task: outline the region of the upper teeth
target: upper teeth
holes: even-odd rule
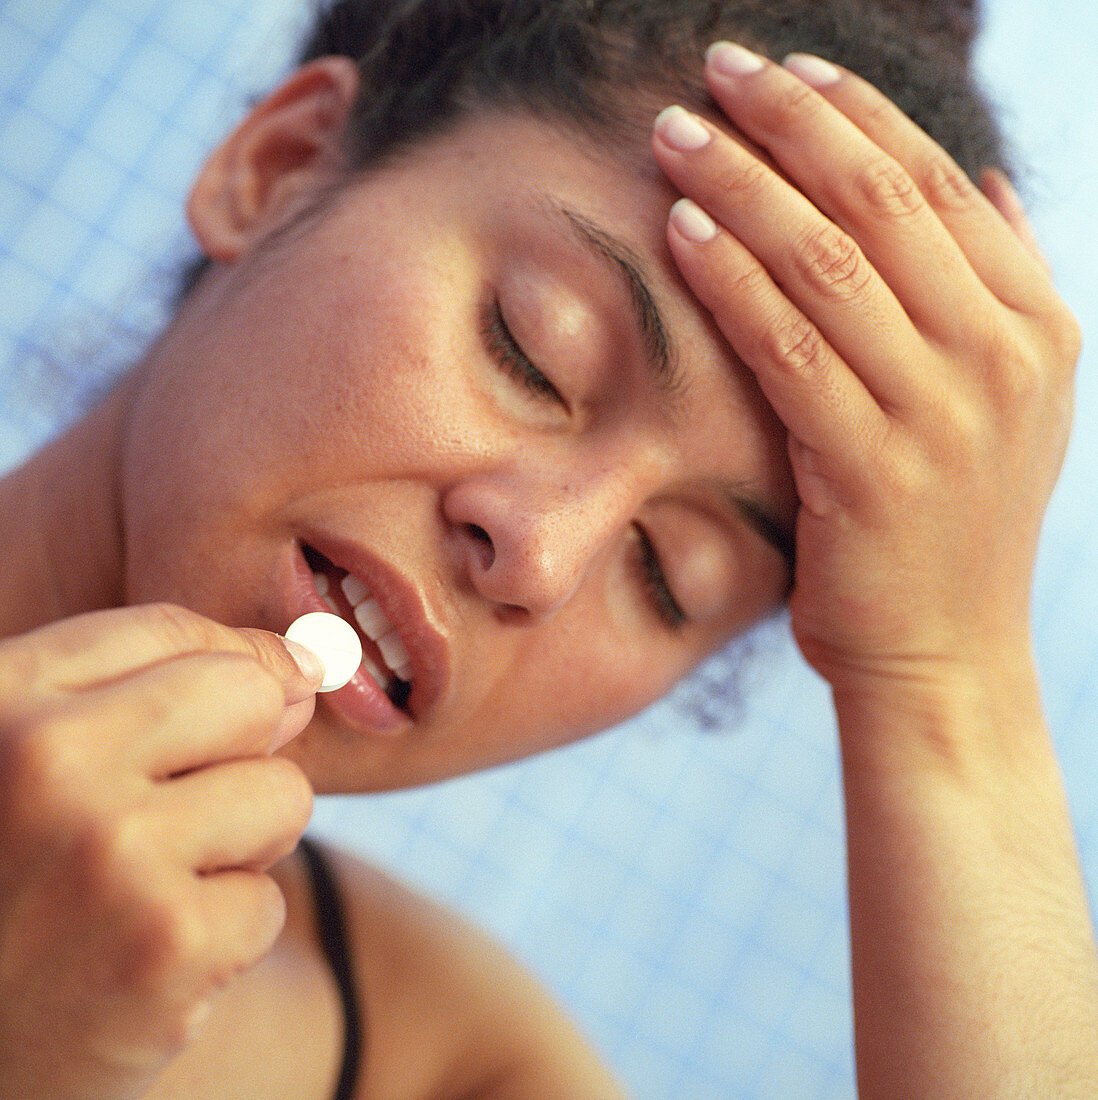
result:
[[[408,653],[395,628],[386,617],[377,600],[373,598],[368,588],[359,578],[348,573],[341,581],[342,592],[352,608],[355,619],[363,633],[377,645],[388,668],[399,678],[407,681],[411,680],[412,668]],[[323,597],[326,593],[327,578],[323,577],[323,587],[318,577],[317,589]]]

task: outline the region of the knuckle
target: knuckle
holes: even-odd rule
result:
[[[89,812],[71,821],[68,857],[73,879],[87,897],[128,899],[140,894],[142,883],[149,875],[148,844],[145,831],[135,817],[130,815],[104,816]]]
[[[158,1052],[173,1056],[181,1052],[195,1040],[211,1010],[211,993],[204,999],[196,999],[188,1003],[179,1004],[175,1002],[166,1008],[157,1031],[153,1033],[152,1039]]]
[[[226,683],[231,682],[236,696],[247,701],[249,712],[254,715],[257,723],[262,726],[277,721],[285,704],[285,696],[282,686],[274,674],[254,657],[247,654],[225,653],[216,655],[216,659],[204,662],[201,674],[204,685],[213,693],[223,691]]]
[[[172,652],[183,653],[193,651],[201,642],[206,632],[203,628],[205,620],[195,613],[183,607],[167,602],[159,602],[145,605],[137,609],[137,613],[145,618],[149,629],[156,639]]]
[[[1045,389],[1045,372],[1035,358],[1018,353],[1006,357],[1001,361],[997,374],[1000,388],[1008,404],[1015,408],[1030,407]]]
[[[858,297],[864,292],[872,276],[856,241],[832,223],[810,229],[793,249],[793,260],[803,278],[815,289],[841,301],[849,301]]]
[[[1069,371],[1073,370],[1081,355],[1083,347],[1083,334],[1081,325],[1073,313],[1061,303],[1051,326],[1051,338],[1056,359]]]
[[[44,680],[52,662],[44,647],[36,644],[33,634],[0,640],[0,721],[3,714],[18,711],[20,699],[25,699],[32,693],[34,686]]]
[[[246,708],[239,718],[239,731],[258,746],[266,746],[272,733],[285,712],[285,695],[281,686],[273,675],[253,661],[244,659],[235,659],[232,680],[237,697]],[[221,691],[227,678],[222,675],[218,686]]]
[[[252,921],[247,937],[251,946],[238,961],[236,970],[246,966],[264,954],[272,947],[285,925],[287,914],[287,905],[285,896],[276,882],[269,874],[261,873],[255,877],[255,892],[253,900]]]
[[[769,358],[781,368],[794,375],[807,376],[819,374],[826,367],[828,360],[828,349],[819,329],[800,313],[792,313],[780,319],[769,327],[767,338]]]
[[[901,507],[905,504],[909,505],[920,500],[922,496],[922,479],[919,475],[919,467],[908,455],[891,457],[879,463],[878,475],[882,498],[890,502],[892,508]]]
[[[167,960],[172,966],[193,964],[205,958],[209,953],[211,942],[211,931],[206,921],[190,906],[162,903],[150,908],[148,922],[148,942],[155,951],[154,958]]]
[[[988,335],[985,352],[991,402],[998,415],[1014,419],[1024,414],[1042,400],[1043,393],[1048,389],[1049,373],[1039,356],[1031,353],[1019,343],[1016,337],[996,326]]]
[[[889,219],[909,219],[923,209],[924,201],[913,179],[895,160],[885,154],[879,154],[867,160],[855,174],[855,192],[876,215]]]
[[[805,115],[817,113],[822,103],[820,96],[809,86],[798,81],[785,83],[777,93],[756,108],[759,121],[766,129],[773,131],[781,130],[803,119]]]
[[[880,135],[894,132],[908,122],[907,116],[892,100],[882,95],[872,95],[868,101],[861,104],[860,109],[863,113],[863,130],[870,135]]]
[[[1005,419],[1015,421],[1028,419],[1034,410],[1044,405],[1047,389],[1045,373],[1033,359],[1020,354],[1014,354],[1000,359],[995,372],[995,405]]]
[[[949,469],[952,473],[951,482],[967,485],[976,484],[981,477],[989,447],[994,448],[994,418],[983,403],[968,396],[954,395],[952,399],[940,402],[931,414],[932,424],[928,424],[923,446],[923,454],[932,469]]]
[[[753,195],[763,190],[773,174],[762,162],[753,157],[738,158],[733,164],[725,164],[715,173],[712,186],[718,203],[731,195]]]
[[[183,701],[175,685],[152,680],[143,684],[140,693],[132,693],[126,702],[130,720],[134,729],[150,730],[161,728],[169,723],[174,712],[178,711]]]
[[[78,748],[78,743],[63,715],[38,714],[26,717],[11,726],[0,741],[0,785],[6,822],[20,821],[24,826],[30,819],[44,822],[57,818],[66,818],[83,804],[87,783],[87,766]]]
[[[272,719],[276,717],[284,704],[285,694],[281,682],[274,671],[257,656],[243,654],[229,656],[235,664],[234,675],[247,685],[258,707],[268,712]]]
[[[211,933],[206,923],[194,908],[166,895],[146,897],[135,907],[127,949],[129,975],[133,985],[153,989],[171,981],[173,975],[198,972],[210,949]]]
[[[955,161],[943,152],[931,156],[924,165],[919,174],[919,182],[922,193],[931,206],[939,210],[964,211],[974,206],[978,199],[979,193],[974,183]]]
[[[312,787],[304,773],[296,764],[282,757],[273,757],[263,762],[269,804],[279,806],[283,835],[282,843],[291,848],[295,845],[308,824],[312,814],[314,795]]]
[[[764,300],[770,287],[770,279],[765,269],[755,263],[749,263],[729,274],[725,281],[726,291],[722,293],[722,298],[726,296],[732,299],[752,303],[758,303]]]
[[[209,704],[209,721],[232,733],[239,750],[247,755],[264,755],[268,751],[271,733],[277,726],[285,711],[285,694],[277,679],[253,659],[243,654],[217,654],[197,660],[186,672],[187,680],[183,689],[192,701],[200,699]],[[187,704],[187,699],[181,699],[179,685],[172,680],[150,686],[138,705],[141,709],[140,721],[143,728],[155,728],[159,712],[170,712],[171,708]]]
[[[314,794],[312,786],[304,772],[297,765],[282,757],[271,757],[281,775],[282,804],[292,829],[296,834],[304,830],[312,815],[313,810]]]

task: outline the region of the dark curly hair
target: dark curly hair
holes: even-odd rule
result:
[[[978,24],[976,0],[338,0],[321,4],[298,59],[301,64],[328,54],[354,59],[363,79],[344,137],[351,171],[366,169],[443,130],[477,109],[511,109],[577,124],[601,141],[635,149],[645,139],[654,113],[672,99],[703,109],[712,106],[702,79],[703,50],[716,39],[736,40],[778,60],[794,50],[822,55],[849,68],[873,83],[943,146],[974,179],[987,166],[1007,167],[999,127],[970,70],[970,54]],[[206,268],[201,260],[183,277],[183,297]]]
[[[671,95],[699,106],[710,104],[700,76],[704,49],[719,37],[736,40],[778,60],[793,51],[817,53],[850,68],[878,87],[945,147],[970,174],[1002,160],[998,128],[967,67],[977,24],[975,3],[943,0],[551,0],[341,0],[324,9],[299,58],[303,62],[332,53],[355,58],[364,79],[347,136],[355,164],[370,165],[391,149],[441,129],[467,111],[485,107],[517,108],[570,120],[606,136],[629,136],[638,100],[665,100]]]

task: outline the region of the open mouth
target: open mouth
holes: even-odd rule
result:
[[[412,690],[412,667],[409,655],[397,630],[389,620],[365,583],[358,577],[335,565],[313,547],[303,544],[303,554],[312,574],[317,592],[332,611],[353,625],[360,636],[363,646],[362,668],[369,673],[396,707],[407,712],[407,703]]]

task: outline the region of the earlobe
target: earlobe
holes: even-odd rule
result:
[[[358,91],[358,72],[351,58],[325,56],[302,67],[255,107],[203,165],[188,199],[187,212],[191,227],[207,258],[230,264],[334,179],[344,166],[342,135]]]

